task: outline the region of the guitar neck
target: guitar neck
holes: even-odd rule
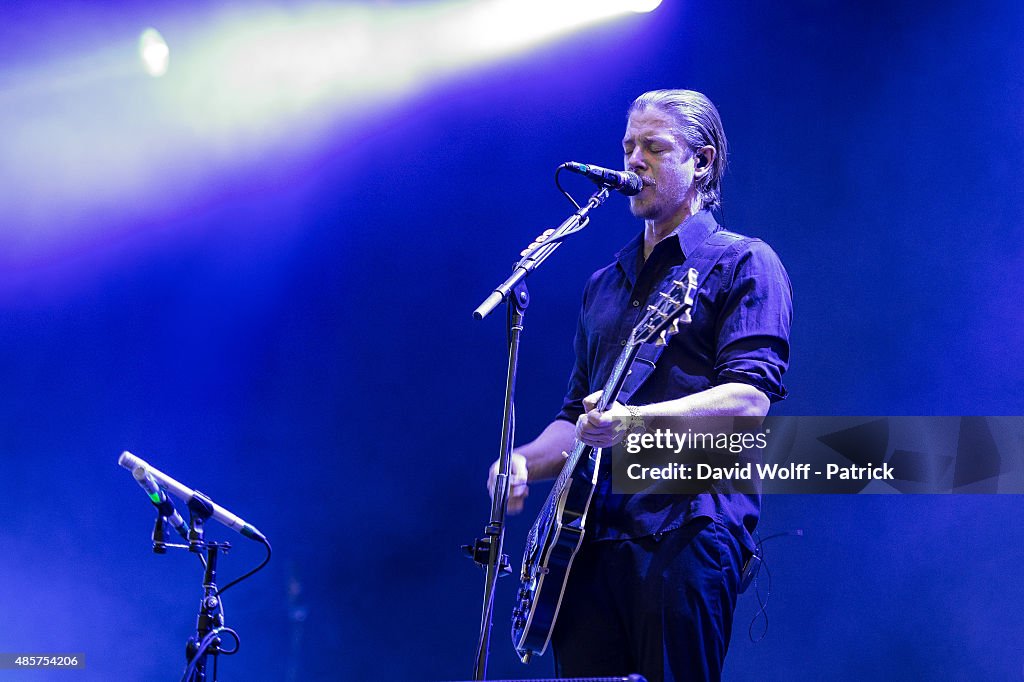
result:
[[[609,377],[604,386],[602,395],[597,404],[597,408],[602,411],[606,410],[617,398],[629,373],[629,369],[639,351],[640,344],[629,343],[619,355]],[[590,451],[590,447],[578,439],[576,439],[573,447],[552,490],[553,494],[564,487],[565,483],[577,466],[581,458]]]
[[[603,412],[617,400],[634,361],[643,342],[665,344],[671,336],[679,331],[679,323],[688,324],[698,281],[698,272],[690,267],[684,279],[673,280],[671,289],[659,293],[640,322],[633,330],[622,351],[619,355],[606,382],[596,408]],[[550,507],[566,485],[568,480],[576,470],[583,456],[588,456],[593,449],[576,439],[565,463],[549,495],[546,507]]]
[[[620,354],[603,389],[602,395],[598,403],[598,408],[604,412],[617,398],[622,389],[630,368],[639,351],[640,344],[629,343]]]

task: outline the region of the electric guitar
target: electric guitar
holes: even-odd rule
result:
[[[522,661],[526,664],[534,654],[542,655],[549,643],[573,560],[582,544],[588,507],[596,486],[602,450],[585,444],[577,439],[528,536],[524,555],[516,606],[513,612],[512,635],[515,648]],[[684,325],[690,322],[698,275],[695,269],[689,268],[685,281],[674,281],[668,291],[660,292],[655,303],[648,306],[643,318],[632,331],[605,384],[596,408],[603,411],[616,400],[643,343],[662,345]]]

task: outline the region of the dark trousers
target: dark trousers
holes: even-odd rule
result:
[[[666,681],[719,680],[729,642],[744,551],[737,540],[723,525],[709,518],[698,518],[678,529],[660,535],[620,541],[602,541],[586,543],[575,558],[552,638],[556,670],[558,677],[623,676],[633,673],[643,674],[650,682]]]

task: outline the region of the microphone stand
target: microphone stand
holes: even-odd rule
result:
[[[509,469],[514,433],[514,402],[520,339],[524,324],[524,314],[530,300],[524,279],[554,252],[568,236],[583,229],[589,222],[589,212],[604,203],[610,193],[609,188],[601,187],[589,200],[516,264],[512,274],[489,295],[473,314],[476,319],[483,319],[501,303],[506,301],[510,304],[508,319],[508,362],[501,441],[490,518],[484,530],[484,536],[462,547],[467,556],[486,569],[480,629],[475,659],[474,680],[486,680],[495,591],[497,578],[511,572],[507,555],[503,553],[504,530],[510,487]]]
[[[165,554],[168,548],[186,549],[198,555],[204,567],[203,586],[204,591],[197,620],[196,632],[190,636],[186,644],[186,669],[182,682],[207,682],[207,656],[214,656],[214,673],[210,682],[216,682],[216,656],[236,654],[240,642],[238,634],[231,628],[226,627],[222,600],[216,582],[217,559],[219,553],[227,553],[231,547],[230,542],[213,542],[205,539],[204,524],[212,516],[213,508],[208,498],[197,491],[195,498],[189,502],[190,520],[187,538],[189,544],[169,543],[166,519],[159,508],[152,536],[154,553]],[[234,647],[226,650],[222,645],[224,635],[234,640]]]
[[[271,547],[265,536],[252,526],[217,505],[200,491],[188,488],[125,451],[120,456],[118,462],[121,466],[132,471],[134,477],[142,486],[158,513],[152,534],[153,552],[163,555],[168,548],[184,549],[197,555],[204,568],[203,585],[204,592],[197,621],[196,632],[189,639],[186,646],[187,665],[180,682],[207,682],[207,658],[213,656],[212,682],[216,682],[218,657],[234,655],[239,649],[240,639],[236,631],[226,626],[222,595],[224,591],[261,570],[270,561]],[[228,553],[231,543],[208,541],[205,536],[205,525],[212,517],[248,538],[262,542],[267,552],[265,559],[254,569],[230,582],[223,589],[216,586],[216,576],[218,553]],[[190,515],[188,530],[170,502],[157,483],[158,480],[180,497],[186,499]],[[169,543],[168,524],[172,525],[188,544]],[[223,646],[226,637],[233,641],[234,646],[229,649]]]
[[[228,542],[210,542],[205,539],[205,522],[214,514],[211,501],[197,491],[187,505],[190,511],[189,550],[195,553],[206,551],[206,558],[203,582],[204,595],[200,604],[196,633],[190,636],[186,645],[186,682],[207,682],[207,656],[231,655],[237,651],[238,634],[226,627],[223,606],[216,583],[217,556],[220,551],[227,553],[231,546]],[[223,650],[221,636],[224,632],[234,636],[236,646],[231,650]],[[215,657],[213,681],[216,682],[216,661]]]

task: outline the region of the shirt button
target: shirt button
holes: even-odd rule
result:
[[[632,301],[632,306],[635,307],[639,307],[640,303],[640,301],[639,300],[636,300]]]
[[[620,341],[620,345],[624,347],[625,345],[626,347],[627,341],[624,339]]]

